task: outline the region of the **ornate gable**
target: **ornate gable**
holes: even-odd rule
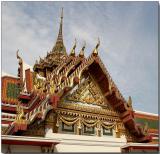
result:
[[[88,76],[86,79],[84,78],[83,77],[84,81],[83,79],[80,84],[74,89],[73,90],[68,96],[67,94],[67,100],[74,101],[76,101],[84,103],[100,105],[105,105],[106,100],[105,99],[100,89],[95,82],[91,77],[92,76]]]

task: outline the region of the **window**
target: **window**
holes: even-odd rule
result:
[[[103,127],[103,135],[112,136],[113,134],[112,129],[107,129]]]
[[[95,128],[93,127],[87,127],[85,124],[84,127],[84,134],[87,135],[94,135],[95,133]]]
[[[62,132],[65,132],[74,133],[74,125],[66,125],[66,124],[62,122],[62,129],[61,127]]]

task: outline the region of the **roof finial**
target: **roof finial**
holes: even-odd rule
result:
[[[127,103],[128,107],[132,108],[132,100],[131,96],[129,96],[128,101]]]
[[[80,57],[84,57],[84,51],[86,44],[86,42],[84,42],[84,44],[79,54]]]
[[[61,16],[60,25],[59,32],[57,40],[58,43],[58,41],[63,42],[63,37],[62,33],[63,25],[63,7],[61,11]]]
[[[16,53],[17,59],[19,60],[18,65],[19,63],[18,72],[18,77],[20,77],[20,84],[22,88],[23,82],[23,61],[21,57],[19,55],[19,48]]]
[[[98,36],[98,42],[94,50],[93,49],[93,53],[95,56],[98,55],[98,48],[100,44],[100,40]]]
[[[61,22],[63,19],[63,8],[62,6],[61,15]]]
[[[75,56],[75,50],[77,42],[76,37],[75,39],[75,43],[71,51],[71,55],[70,53],[71,56]]]

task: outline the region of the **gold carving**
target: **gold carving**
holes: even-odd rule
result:
[[[75,38],[75,43],[71,51],[71,55],[70,53],[71,56],[75,56],[75,52],[76,44],[77,42]]]
[[[98,48],[100,44],[100,39],[98,37],[98,42],[94,50],[93,49],[93,54],[96,55],[98,55]]]
[[[26,121],[24,116],[24,112],[22,106],[21,106],[19,101],[18,100],[17,109],[17,114],[15,122],[18,123],[25,123]]]
[[[67,96],[68,101],[69,100],[87,103],[91,103],[99,105],[103,105],[105,104],[105,100],[103,96],[100,91],[100,90],[93,82],[89,76],[87,79],[78,86],[78,89],[77,89],[71,94]]]
[[[86,44],[86,42],[84,42],[84,44],[79,54],[80,57],[84,57],[84,51]]]
[[[127,103],[128,107],[132,109],[132,100],[130,95]]]
[[[50,91],[49,91],[52,95],[55,91],[55,85],[53,80],[51,80],[50,83],[50,89],[49,87]]]

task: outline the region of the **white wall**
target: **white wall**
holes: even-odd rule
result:
[[[54,149],[55,152],[121,152],[121,148],[120,147],[126,144],[126,140],[124,136],[123,136],[120,138],[116,138],[112,136],[107,136],[103,137],[93,136],[75,135],[71,134],[61,134],[51,133],[51,131],[48,131],[48,135],[47,133],[46,136],[47,138],[51,138],[54,140],[59,140],[59,144],[56,145]]]
[[[59,144],[55,146],[54,152],[121,152],[121,151],[120,147],[102,146],[98,146],[94,145],[95,146],[91,145],[90,146],[82,145],[71,145]]]

